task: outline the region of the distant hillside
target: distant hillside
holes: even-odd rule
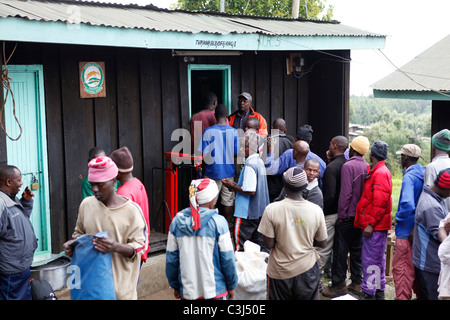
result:
[[[416,136],[430,137],[431,133],[431,101],[425,100],[388,99],[375,98],[372,96],[351,96],[350,101],[350,107],[349,122],[355,124],[359,124],[367,126],[372,125],[378,122],[394,123],[399,120],[402,125],[398,127],[412,130]]]

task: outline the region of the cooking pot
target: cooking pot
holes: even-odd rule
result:
[[[70,258],[63,256],[46,264],[34,267],[31,267],[31,279],[40,280],[45,280],[50,283],[54,291],[60,290],[66,287],[67,276],[67,269],[70,264]]]

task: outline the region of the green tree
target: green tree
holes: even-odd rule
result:
[[[255,15],[259,16],[280,17],[291,18],[292,6],[292,0],[225,0],[225,12],[235,14]],[[299,16],[302,17],[317,20],[321,19],[327,21],[331,21],[333,16],[333,6],[326,6],[326,0],[300,0]],[[177,0],[178,2],[170,8],[175,9],[180,9],[192,11],[220,11],[220,0]]]

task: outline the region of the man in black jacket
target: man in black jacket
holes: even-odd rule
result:
[[[268,138],[268,143],[273,144],[278,148],[278,155],[280,156],[287,150],[293,148],[294,139],[286,135],[287,130],[285,120],[281,118],[278,118],[273,121],[271,134]],[[279,195],[281,191],[284,187],[284,183],[281,175],[268,175],[267,178],[268,183],[269,193],[270,202],[273,202],[275,198]],[[279,132],[273,134],[275,128]],[[269,149],[268,152],[272,152]]]
[[[318,250],[320,256],[319,263],[320,271],[329,270],[331,266],[331,254],[333,246],[333,241],[335,229],[335,225],[338,215],[338,201],[340,192],[341,178],[341,169],[346,160],[344,153],[348,146],[348,139],[343,136],[335,136],[330,142],[329,151],[330,161],[327,166],[323,178],[323,185],[322,189],[323,193],[323,211],[325,216],[325,220],[327,228],[328,238],[327,245],[325,248]]]

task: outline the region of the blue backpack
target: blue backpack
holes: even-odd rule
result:
[[[98,237],[107,236],[107,232],[102,232],[95,235],[83,235],[77,238],[71,245],[74,248],[69,271],[73,274],[68,277],[68,283],[72,300],[116,300],[115,290],[112,267],[112,258],[110,253],[103,253],[94,248],[93,241],[94,237]]]

